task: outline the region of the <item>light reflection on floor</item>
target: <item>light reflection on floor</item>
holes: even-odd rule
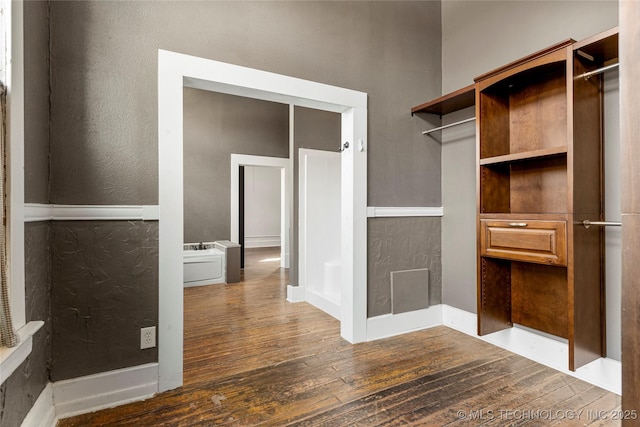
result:
[[[266,258],[259,261],[260,263],[271,262],[279,262],[281,259],[281,257],[275,257],[271,258]]]

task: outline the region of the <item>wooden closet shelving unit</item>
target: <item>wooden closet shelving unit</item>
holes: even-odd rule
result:
[[[586,228],[582,224],[582,220],[603,221],[602,75],[597,74],[584,79],[582,75],[617,60],[617,29],[580,41],[567,40],[476,78],[477,156],[478,334],[484,335],[510,327],[515,323],[567,339],[569,349],[569,369],[574,370],[606,354],[605,341],[604,249],[602,228]]]
[[[601,227],[584,227],[582,220],[603,221],[604,208],[603,163],[603,79],[598,70],[618,62],[618,29],[615,28],[578,42],[567,40],[477,77],[474,84],[412,108],[411,113],[447,114],[475,105],[477,126],[477,285],[478,335],[485,335],[519,324],[568,340],[569,369],[574,370],[606,354],[604,268],[604,237]]]

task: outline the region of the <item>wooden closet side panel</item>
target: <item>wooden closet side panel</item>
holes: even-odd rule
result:
[[[603,108],[602,75],[595,75],[588,79],[577,77],[573,79],[572,126],[573,131],[572,162],[570,169],[573,183],[571,192],[570,209],[573,226],[572,250],[570,252],[570,274],[573,286],[570,290],[570,329],[572,333],[570,340],[570,353],[569,368],[574,370],[606,354],[604,258],[604,239],[602,227],[591,227],[587,229],[579,224],[585,219],[596,221],[603,219],[604,203],[603,132]],[[592,61],[574,53],[572,60],[574,77],[603,66],[597,61]]]
[[[640,249],[640,167],[640,146],[639,142],[640,128],[640,100],[637,96],[640,92],[640,2],[632,1],[620,1],[620,35],[619,39],[620,55],[621,146],[622,168],[622,246],[623,250],[622,271],[622,410],[640,411],[640,335]],[[623,420],[623,426],[640,426],[640,417],[635,420]]]
[[[511,327],[511,262],[506,260],[487,258],[480,256],[478,262],[479,275],[478,280],[478,335],[484,335]]]

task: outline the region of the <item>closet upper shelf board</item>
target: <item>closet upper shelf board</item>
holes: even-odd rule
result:
[[[472,84],[465,87],[415,107],[411,108],[411,114],[418,113],[426,113],[435,114],[442,116],[466,108],[471,107],[475,105],[475,85]]]

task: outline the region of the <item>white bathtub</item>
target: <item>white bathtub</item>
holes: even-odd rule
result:
[[[183,281],[184,287],[197,286],[222,283],[226,283],[225,270],[225,252],[219,249],[210,247],[210,248],[198,250],[188,249],[183,250],[183,260],[184,266]],[[194,246],[192,245],[185,245],[185,248]]]

